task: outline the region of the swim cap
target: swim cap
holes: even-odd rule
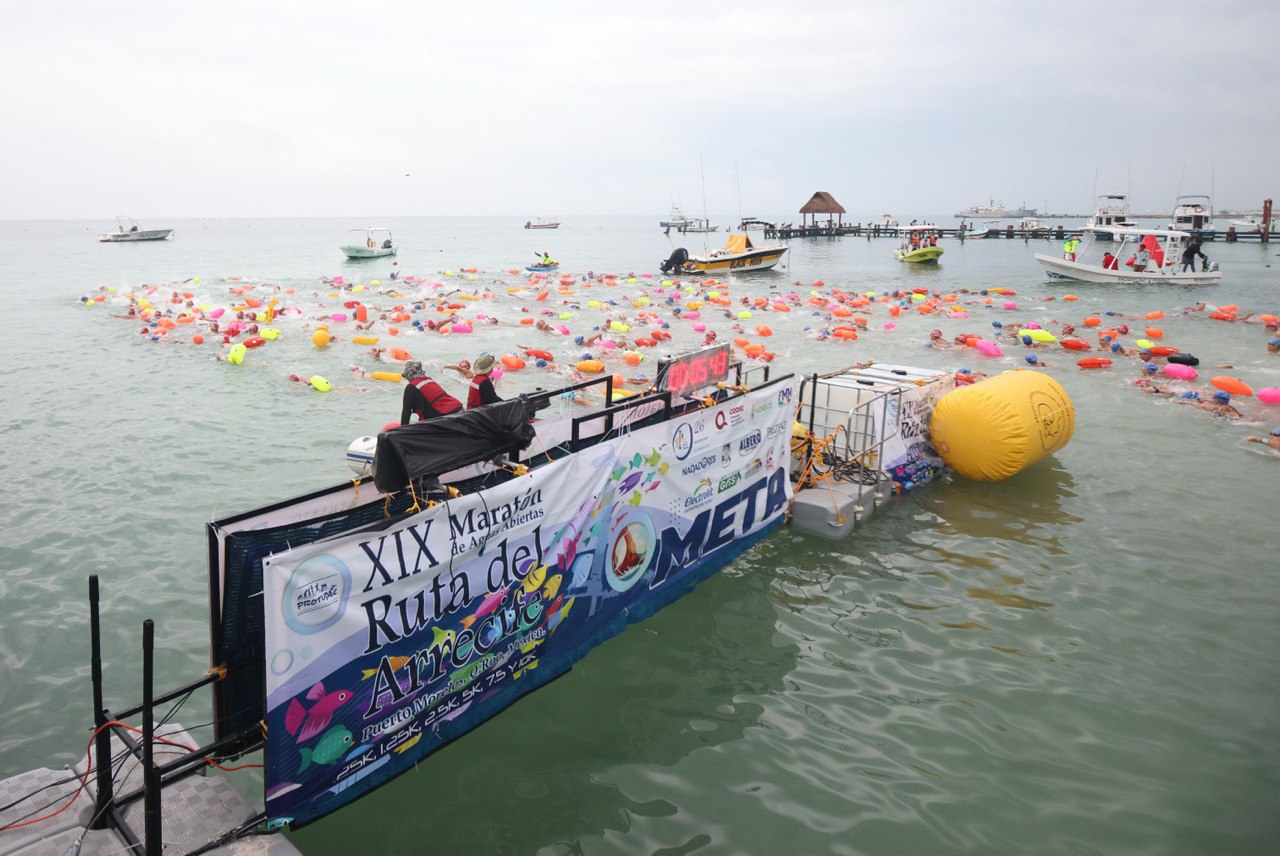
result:
[[[1158,371],[1159,367],[1156,363],[1152,362],[1147,362],[1143,364],[1143,370],[1148,373],[1154,373]]]
[[[1213,396],[1214,401],[1223,404],[1229,403],[1230,399],[1230,395],[1225,391],[1220,390],[1215,392]]]
[[[1274,436],[1280,436],[1280,427],[1279,427],[1272,429],[1270,433]]]
[[[1280,337],[1276,337],[1269,340],[1267,344],[1273,347],[1280,347]]]
[[[1150,348],[1142,347],[1144,348],[1140,348],[1139,353],[1141,355],[1149,355],[1152,353]]]
[[[1026,354],[1025,357],[1026,362],[1033,365],[1037,364],[1038,360],[1037,356],[1034,354]]]
[[[1123,324],[1116,327],[1117,331],[1122,334],[1127,334],[1130,332],[1128,326]]]
[[[1113,337],[1109,334],[1105,334],[1100,337],[1101,341],[1105,343],[1111,341]]]
[[[971,374],[971,370],[967,368],[959,368],[957,373],[966,375]]]
[[[1194,390],[1189,390],[1182,392],[1180,397],[1185,400],[1192,401],[1199,400],[1199,393]]]
[[[998,329],[1003,327],[1001,326],[1003,326],[1001,322],[997,321],[992,321],[991,323],[993,327]]]
[[[1118,342],[1113,342],[1109,345],[1112,352],[1119,352],[1123,346]]]
[[[930,332],[931,337],[941,337],[942,333],[940,330],[936,329]]]
[[[1031,345],[1033,341],[1032,336],[1024,334],[1021,338],[1022,342],[1027,345]]]
[[[574,342],[577,345],[582,345],[585,340],[583,336],[579,335],[575,337]]]

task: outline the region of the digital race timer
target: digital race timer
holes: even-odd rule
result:
[[[729,374],[731,349],[729,345],[722,344],[664,359],[659,366],[657,385],[659,389],[668,390],[674,395],[685,394],[726,380]]]

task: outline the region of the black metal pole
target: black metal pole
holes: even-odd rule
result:
[[[111,738],[110,729],[103,727],[107,721],[104,713],[103,684],[101,657],[99,580],[97,574],[89,576],[90,621],[91,627],[91,672],[93,715],[96,734],[94,740],[97,790],[94,816],[91,827],[95,829],[102,829],[111,826],[106,808],[114,798],[111,763]]]
[[[162,856],[160,777],[153,761],[154,741],[153,681],[154,625],[153,620],[147,619],[143,625],[143,775],[144,801],[144,856]]]

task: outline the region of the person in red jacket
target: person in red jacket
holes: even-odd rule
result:
[[[421,362],[414,360],[406,362],[402,374],[407,383],[404,393],[400,422],[402,426],[410,424],[410,415],[416,413],[420,421],[424,421],[463,410],[460,401],[447,393],[439,384],[425,374]]]
[[[495,359],[492,354],[485,353],[477,358],[471,368],[471,374],[466,406],[467,410],[471,410],[481,406],[498,402],[502,400],[497,394],[492,381],[491,374],[495,365]]]

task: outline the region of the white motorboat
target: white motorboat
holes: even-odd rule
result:
[[[747,234],[730,234],[725,247],[700,255],[680,257],[684,250],[678,250],[661,266],[664,274],[672,271],[685,273],[698,272],[739,272],[770,269],[779,263],[790,247],[780,243],[754,243]]]
[[[98,242],[134,242],[163,240],[168,238],[174,230],[170,228],[141,230],[135,219],[117,216],[118,232],[99,234]]]
[[[1212,231],[1214,227],[1212,221],[1213,212],[1211,198],[1204,195],[1184,195],[1177,198],[1170,230],[1195,231]]]
[[[667,229],[675,229],[680,230],[690,221],[683,214],[678,204],[673,203],[670,215],[667,220],[660,221],[660,227]]]
[[[718,231],[719,226],[715,224],[711,224],[708,219],[698,218],[688,218],[682,226],[676,228],[682,233],[709,233]]]
[[[1038,237],[1047,237],[1051,231],[1051,227],[1035,217],[1022,217],[1019,223],[1018,229],[1026,235]]]
[[[348,243],[340,246],[340,250],[350,259],[362,259],[396,255],[396,251],[390,229],[383,227],[371,227],[363,229],[353,229],[348,232]]]
[[[1180,271],[1182,250],[1191,236],[1188,232],[1177,230],[1151,230],[1138,228],[1118,227],[1112,230],[1112,235],[1119,244],[1114,250],[1098,247],[1093,232],[1086,232],[1073,261],[1064,257],[1038,253],[1034,257],[1050,277],[1096,283],[1217,284],[1222,276],[1215,262],[1205,271]],[[1139,249],[1145,249],[1150,257],[1143,270],[1134,270]]]
[[[1137,224],[1129,219],[1129,208],[1126,195],[1120,194],[1103,194],[1098,197],[1096,210],[1088,222],[1080,231],[1093,233],[1097,240],[1112,240],[1112,229],[1117,228],[1136,228]]]
[[[1264,224],[1260,218],[1251,216],[1241,219],[1229,219],[1228,224],[1236,229],[1237,232],[1261,232]],[[1276,222],[1273,217],[1269,230],[1271,232],[1276,231]]]
[[[897,229],[900,225],[899,220],[890,214],[887,213],[883,215],[881,223],[878,225],[883,229]]]
[[[538,218],[533,220],[527,221],[524,225],[524,229],[556,229],[560,227],[560,222],[556,220],[547,218]]]

